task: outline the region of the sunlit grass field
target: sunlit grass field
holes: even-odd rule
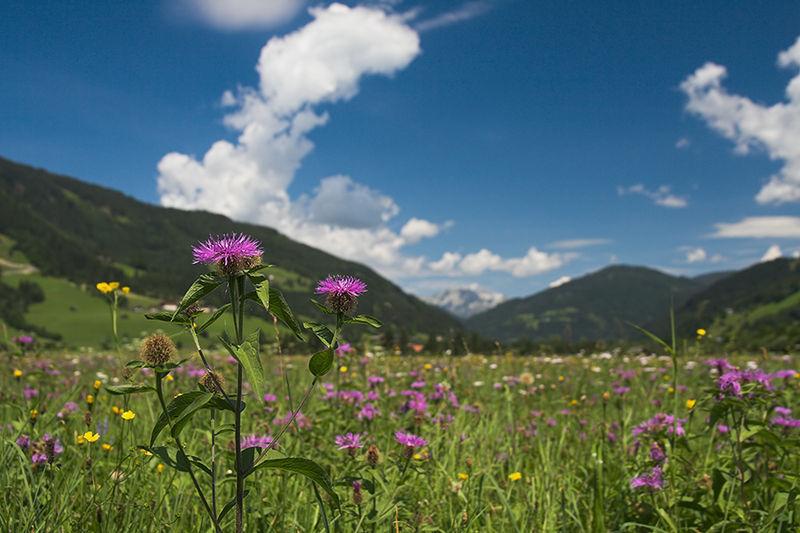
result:
[[[334,369],[314,391],[271,457],[310,456],[328,472],[341,505],[305,478],[265,469],[246,478],[246,531],[616,531],[797,531],[798,441],[789,410],[796,409],[799,383],[789,357],[763,356],[729,361],[740,368],[738,393],[721,382],[727,367],[691,353],[678,355],[676,376],[669,356],[608,354],[555,357],[377,357],[365,346],[337,360]],[[0,379],[2,427],[0,443],[0,529],[6,531],[204,531],[212,529],[186,474],[164,465],[164,459],[143,450],[160,409],[154,393],[111,395],[105,387],[127,383],[151,383],[153,378],[124,367],[135,356],[62,354],[9,356]],[[260,437],[275,435],[311,381],[306,357],[263,354],[268,394],[262,399],[246,393],[246,434]],[[208,456],[213,423],[217,433],[218,510],[233,498],[231,437],[223,428],[232,421],[231,413],[204,408],[181,435],[189,455]],[[195,390],[202,368],[197,356],[183,349],[181,356],[193,358],[171,373],[164,387],[169,397]],[[428,444],[409,450],[395,440],[396,430],[424,438]],[[334,439],[349,432],[359,433],[361,447],[340,450]],[[210,358],[231,381],[235,366],[225,355]],[[656,414],[676,411],[678,421],[650,421]],[[169,446],[171,438],[165,430],[155,444]],[[232,530],[233,512],[221,520],[224,529]],[[86,431],[99,435],[94,443],[81,438]],[[210,476],[200,471],[199,482],[207,488]]]

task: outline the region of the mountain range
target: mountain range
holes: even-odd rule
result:
[[[92,286],[100,280],[117,280],[134,288],[129,298],[138,309],[177,300],[202,269],[192,264],[191,245],[216,233],[245,232],[262,241],[274,286],[280,289],[302,320],[316,313],[310,301],[316,281],[332,273],[355,275],[365,280],[370,287],[360,304],[360,311],[383,319],[390,338],[444,339],[470,332],[473,344],[491,348],[495,341],[534,349],[539,344],[567,348],[600,342],[606,345],[641,341],[642,336],[631,324],[639,325],[665,337],[669,332],[669,310],[674,309],[679,337],[692,339],[697,328],[709,330],[708,341],[723,349],[795,349],[800,343],[800,260],[781,258],[734,272],[717,272],[694,277],[675,276],[646,267],[613,265],[526,297],[504,300],[502,295],[474,286],[448,290],[424,300],[409,294],[368,267],[339,258],[297,242],[269,228],[233,221],[224,216],[202,211],[183,211],[144,203],[116,191],[0,158],[0,270],[0,319],[17,331],[31,331],[61,339],[69,345],[96,344],[101,323],[104,328],[108,311]],[[150,325],[136,320],[140,312],[123,315],[122,329],[132,335]]]

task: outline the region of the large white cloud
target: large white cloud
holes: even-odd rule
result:
[[[566,255],[550,254],[531,248],[525,256],[505,259],[486,249],[468,256],[447,252],[437,262],[406,254],[402,248],[438,234],[451,223],[439,224],[413,216],[396,230],[390,228],[401,210],[392,198],[343,174],[325,177],[313,191],[293,200],[287,192],[304,157],[315,147],[307,134],[326,123],[329,117],[319,106],[352,98],[358,93],[360,80],[367,75],[391,76],[408,66],[421,51],[418,33],[408,25],[409,18],[374,7],[348,7],[339,3],[309,10],[312,20],[298,30],[281,37],[272,37],[262,49],[256,68],[260,82],[258,88],[239,88],[237,92],[225,91],[220,102],[229,111],[223,122],[239,134],[235,141],[217,140],[201,158],[177,152],[167,153],[158,163],[158,188],[162,205],[186,209],[201,209],[225,214],[232,218],[271,226],[295,239],[342,257],[364,262],[390,277],[476,275],[489,271],[502,271],[518,277],[534,275],[556,268],[569,259]]]
[[[800,201],[800,74],[792,78],[786,88],[786,101],[769,106],[757,103],[746,97],[729,93],[721,83],[728,73],[724,66],[709,62],[699,68],[682,82],[681,88],[688,98],[687,110],[703,118],[710,127],[736,144],[736,153],[747,154],[754,148],[764,149],[771,159],[782,161],[783,165],[779,172],[768,179],[756,196],[757,202],[764,204],[772,203],[777,204]],[[800,65],[800,37],[792,46],[778,55],[778,66],[797,69]]]

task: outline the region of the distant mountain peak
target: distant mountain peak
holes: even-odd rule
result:
[[[460,287],[449,288],[433,296],[424,298],[427,302],[440,307],[457,316],[463,318],[467,318],[478,313],[488,310],[505,301],[505,296],[501,293],[492,291],[484,288],[476,284]]]

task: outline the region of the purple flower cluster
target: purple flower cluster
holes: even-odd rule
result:
[[[672,415],[664,413],[658,413],[650,419],[641,423],[632,429],[632,435],[635,437],[644,436],[657,437],[665,434],[672,435],[673,431],[678,436],[685,436],[685,431],[683,424],[686,419],[677,419]]]
[[[64,447],[59,439],[46,432],[40,440],[34,442],[28,435],[20,435],[16,440],[16,444],[25,452],[31,451],[31,463],[35,466],[40,466],[49,463],[53,463],[58,455],[64,453]]]
[[[367,284],[363,281],[357,278],[350,276],[331,275],[319,282],[315,290],[316,294],[326,295],[326,304],[332,309],[338,313],[349,313],[355,309],[358,297],[367,291]]]
[[[654,491],[661,490],[664,484],[661,467],[655,465],[649,473],[642,474],[631,479],[630,486],[633,489],[638,489],[645,488]]]
[[[417,436],[413,434],[400,431],[395,431],[395,440],[400,444],[408,448],[412,449],[426,446],[429,443],[424,438]]]
[[[253,448],[257,448],[264,449],[269,447],[272,445],[274,438],[268,435],[262,436],[253,435],[249,435],[244,437],[242,441],[241,447],[242,449]]]
[[[362,448],[363,444],[361,441],[361,434],[348,432],[348,433],[341,435],[337,435],[335,438],[335,443],[339,450],[348,450],[351,454],[355,452],[355,450]]]

